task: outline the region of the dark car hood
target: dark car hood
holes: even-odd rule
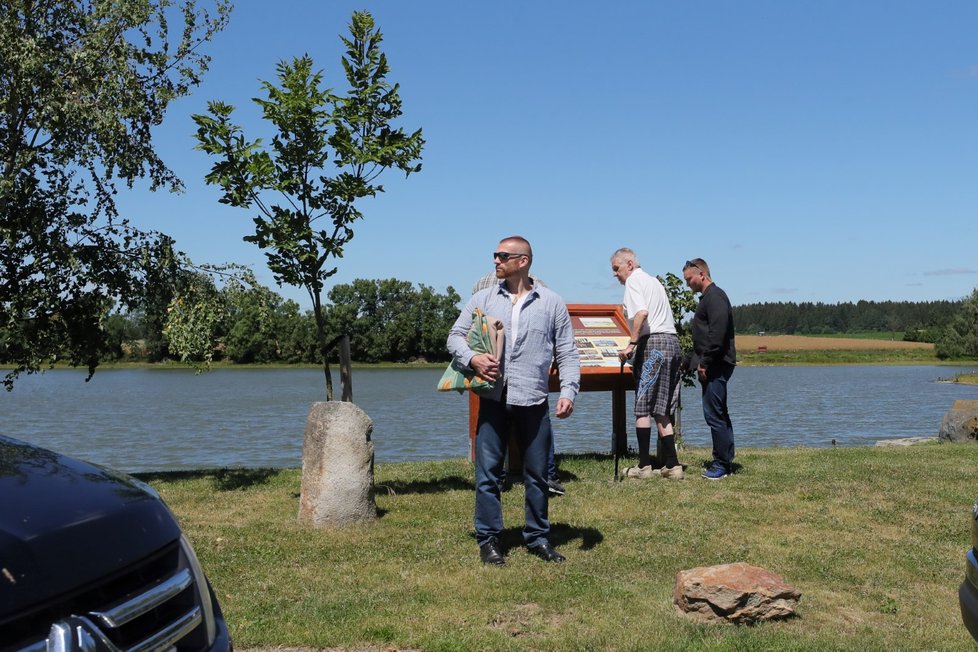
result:
[[[179,528],[163,503],[126,476],[0,435],[0,621],[16,606],[19,611],[57,595],[68,593],[124,568],[180,538]]]

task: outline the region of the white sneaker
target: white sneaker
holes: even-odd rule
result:
[[[649,465],[642,467],[626,467],[622,473],[622,477],[641,479],[648,479],[659,476],[661,472],[660,470]]]
[[[685,476],[683,468],[681,464],[677,464],[676,466],[670,468],[666,467],[663,467],[659,470],[661,477],[672,480],[682,480]]]

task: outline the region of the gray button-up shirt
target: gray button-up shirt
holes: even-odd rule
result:
[[[467,367],[476,353],[468,347],[467,335],[472,323],[472,312],[478,306],[486,315],[500,320],[504,326],[504,355],[500,357],[500,371],[502,380],[491,394],[481,394],[496,401],[501,399],[504,384],[507,392],[506,401],[509,405],[527,406],[539,404],[547,400],[549,371],[556,358],[560,383],[560,397],[574,401],[580,389],[580,362],[569,313],[561,297],[547,288],[537,285],[530,291],[522,305],[516,342],[512,341],[512,296],[503,282],[480,291],[470,298],[451,330],[447,342],[448,350],[461,365]]]

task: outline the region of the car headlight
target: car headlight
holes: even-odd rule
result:
[[[204,616],[208,646],[212,645],[216,637],[216,628],[212,597],[208,583],[198,559],[186,535],[182,534],[180,538],[180,548],[194,577],[198,597]]]

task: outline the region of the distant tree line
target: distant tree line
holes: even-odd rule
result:
[[[866,301],[831,304],[805,302],[799,303],[782,302],[749,304],[733,307],[737,332],[743,334],[755,333],[813,335],[873,332],[901,334],[904,341],[934,342],[936,355],[941,359],[978,358],[978,288],[968,297],[959,301],[903,302],[888,301],[884,302]]]
[[[108,346],[102,351],[102,361],[135,361],[156,362],[179,359],[167,322],[181,296],[191,297],[191,303],[218,307],[216,311],[198,316],[202,323],[197,335],[207,340],[199,348],[209,350],[209,360],[245,363],[321,364],[321,354],[314,313],[260,285],[249,273],[228,274],[219,288],[220,274],[189,271],[176,265],[153,282],[137,310],[112,313],[102,324]],[[458,314],[461,298],[451,285],[443,293],[425,285],[392,279],[360,279],[331,288],[324,310],[330,340],[341,334],[350,336],[352,359],[359,362],[447,362],[446,337]],[[978,358],[978,290],[962,301],[821,303],[763,303],[733,307],[738,333],[798,334],[805,335],[875,332],[902,333],[905,340],[934,342],[938,358]],[[691,314],[696,300],[674,296],[677,316]],[[206,303],[195,300],[204,294],[211,298]]]
[[[838,334],[861,332],[902,333],[905,340],[935,342],[944,327],[961,308],[962,301],[899,302],[891,301],[879,302],[861,300],[855,303],[850,302],[834,304],[803,302],[799,303],[783,302],[747,304],[733,307],[736,330],[742,334],[751,334],[763,331],[768,333],[805,335]]]
[[[358,279],[352,283],[336,285],[328,293],[329,302],[324,308],[328,339],[344,334],[351,336],[351,357],[358,362],[446,361],[449,357],[445,345],[448,333],[458,314],[460,297],[450,285],[443,294],[429,287],[395,279],[372,280]],[[220,306],[199,331],[209,338],[210,360],[247,364],[256,363],[321,363],[322,356],[316,330],[316,318],[312,311],[301,311],[299,305],[256,283],[243,283],[235,276],[219,289],[208,274],[193,274],[179,282],[184,294],[210,295],[209,305]],[[172,297],[148,297],[142,308],[133,312],[112,314],[104,326],[111,344],[102,361],[122,360],[158,362],[179,357],[172,351],[166,324],[166,310]]]
[[[329,339],[342,334],[350,336],[352,359],[361,362],[447,361],[445,342],[450,328],[458,314],[461,297],[450,285],[443,294],[427,286],[391,278],[374,280],[360,279],[331,288],[324,310]],[[940,358],[978,357],[978,289],[970,297],[960,301],[894,302],[862,301],[836,304],[775,302],[733,306],[738,334],[755,333],[813,335],[877,332],[899,334],[906,341],[933,342]],[[207,292],[219,297],[216,303],[222,307],[211,330],[213,359],[241,363],[319,363],[315,319],[312,311],[302,312],[297,304],[260,285],[252,278],[245,284],[235,275],[219,290],[209,274],[185,275],[171,280],[170,285],[186,288],[196,284],[195,293]],[[172,297],[149,296],[142,311],[113,315],[106,325],[113,347],[112,358],[158,361],[171,357],[166,326],[166,309]],[[673,301],[682,304],[676,312],[688,316],[696,305],[691,297],[684,304],[673,296]]]

